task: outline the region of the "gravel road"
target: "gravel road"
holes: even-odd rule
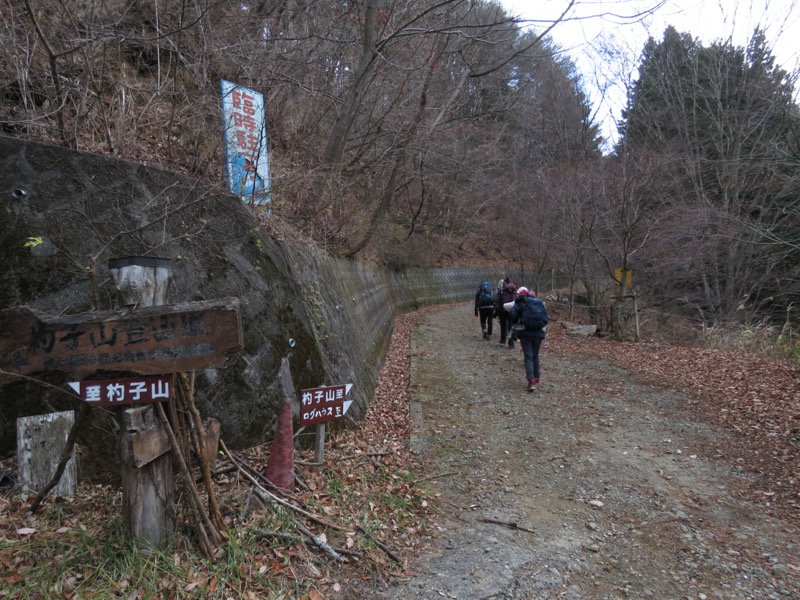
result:
[[[608,599],[625,598],[686,599],[800,599],[800,524],[763,504],[745,502],[733,490],[754,484],[743,466],[726,462],[721,451],[735,433],[694,421],[686,407],[690,399],[679,391],[650,385],[637,375],[586,355],[568,355],[558,346],[565,333],[555,322],[542,351],[543,381],[534,393],[527,392],[521,351],[498,344],[498,333],[484,341],[469,304],[427,312],[412,335],[411,386],[412,447],[431,472],[431,483],[445,508],[431,550],[413,560],[414,576],[383,589],[358,592],[360,598],[391,599]]]

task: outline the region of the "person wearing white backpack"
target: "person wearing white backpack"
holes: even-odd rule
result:
[[[517,288],[516,284],[512,283],[509,278],[506,278],[497,294],[497,297],[495,313],[498,318],[500,325],[500,344],[504,344],[508,343],[509,348],[513,348],[513,343],[511,340],[510,306],[516,298]]]

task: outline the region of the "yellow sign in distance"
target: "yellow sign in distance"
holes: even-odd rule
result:
[[[632,284],[632,279],[633,271],[620,268],[615,268],[614,273],[614,278],[616,282],[620,284],[624,284],[626,287],[630,287]]]

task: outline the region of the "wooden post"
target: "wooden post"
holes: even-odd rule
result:
[[[208,418],[204,425],[207,433],[206,446],[206,452],[208,459],[210,471],[214,472],[217,456],[219,452],[219,446],[221,429],[221,425],[220,421],[214,418]]]
[[[120,452],[122,461],[123,518],[126,529],[133,540],[143,541],[149,546],[163,550],[167,547],[175,531],[174,486],[172,463],[169,453],[170,443],[153,404],[124,410],[121,415],[122,430]]]
[[[315,462],[321,465],[324,463],[324,447],[326,432],[326,423],[321,423],[317,425],[315,444]]]
[[[167,304],[172,280],[171,259],[137,256],[112,259],[108,262],[109,273],[117,290],[119,299],[122,305],[138,307],[161,306]]]
[[[170,446],[168,436],[153,405],[124,409],[121,414],[120,453],[122,468],[123,514],[124,525],[132,539],[143,541],[148,546],[161,550],[166,549],[172,540],[176,527],[174,497],[173,465],[169,454]],[[128,257],[109,260],[109,270],[122,305],[137,307],[161,306],[168,303],[172,277],[169,259],[146,257]]]
[[[74,410],[56,413],[19,418],[17,422],[17,456],[20,479],[26,493],[32,491],[39,493],[50,482],[55,472],[75,418]],[[50,491],[50,495],[63,496],[72,496],[75,492],[77,479],[74,453],[67,463],[63,473],[56,486]]]

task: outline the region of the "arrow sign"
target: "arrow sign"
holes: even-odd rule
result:
[[[341,385],[315,388],[301,390],[301,399],[300,422],[301,426],[323,423],[343,418],[353,401],[345,399],[353,384]]]
[[[67,382],[67,385],[86,402],[96,406],[115,406],[149,404],[168,401],[173,397],[173,375],[168,375],[102,380]]]

